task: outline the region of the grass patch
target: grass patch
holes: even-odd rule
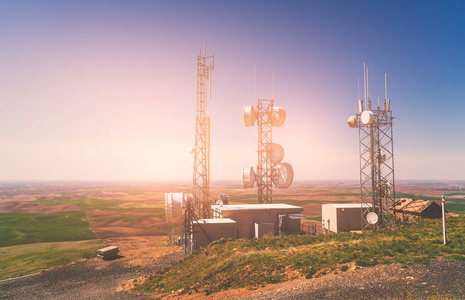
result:
[[[52,250],[18,255],[0,259],[0,280],[36,273],[44,270],[78,261],[84,259],[95,257],[96,253],[95,249],[80,249],[76,250]]]
[[[405,265],[416,263],[427,263],[433,258],[444,256],[454,259],[462,259],[465,255],[465,216],[448,218],[448,227],[449,245],[442,246],[442,227],[441,220],[433,220],[421,219],[414,223],[405,225],[395,231],[385,230],[361,234],[349,233],[342,233],[312,236],[292,236],[272,237],[261,240],[247,240],[225,241],[213,243],[204,249],[195,252],[172,268],[168,268],[150,276],[147,280],[134,288],[136,292],[155,293],[162,296],[173,292],[183,294],[198,292],[209,294],[226,289],[259,286],[269,283],[281,282],[300,277],[310,278],[329,270],[348,271],[340,266],[355,261],[358,267],[372,266],[377,264],[398,263]]]
[[[460,214],[465,214],[465,204],[459,203],[446,203],[446,205],[445,206],[447,211],[450,212]],[[463,198],[462,201],[465,201]]]
[[[121,204],[127,203],[132,201],[114,200],[107,200],[92,198],[76,198],[72,199],[65,199],[55,200],[41,199],[30,202],[42,203],[46,205],[72,204],[76,204],[81,210],[86,211],[90,209],[113,210],[118,210],[125,209],[120,207]]]
[[[10,246],[24,244],[50,242],[71,241],[97,239],[90,229],[88,221],[85,212],[79,211],[73,212],[65,212],[53,214],[24,214],[14,213],[0,214],[0,247]]]
[[[124,222],[136,221],[140,219],[149,217],[153,217],[155,215],[132,215],[122,214],[122,215],[115,217],[107,218],[97,219],[94,221],[100,222],[109,221],[113,221],[120,220]],[[164,215],[163,216],[164,218]]]
[[[90,249],[97,249],[105,247],[105,244],[99,240],[95,239],[93,240],[74,241],[68,242],[61,242],[39,243],[31,244],[19,245],[4,247],[0,247],[0,259],[2,259],[14,256],[34,253],[55,250],[68,250],[77,249],[81,250]]]

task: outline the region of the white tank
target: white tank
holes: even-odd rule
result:
[[[279,127],[283,125],[286,119],[286,112],[284,108],[279,106],[274,106],[273,108],[271,122],[272,126],[274,126]]]
[[[256,114],[253,106],[244,106],[243,109],[243,117],[244,123],[246,127],[253,126],[256,120]]]
[[[374,118],[374,116],[372,111],[363,111],[361,115],[361,120],[363,124],[368,125],[372,123]]]

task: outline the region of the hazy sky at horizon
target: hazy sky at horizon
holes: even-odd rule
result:
[[[464,180],[465,163],[463,130],[465,123],[465,1],[407,1],[0,1],[0,180],[188,180],[192,177],[193,157],[186,150],[194,144],[196,92],[196,57],[206,41],[208,54],[215,54],[211,103],[206,108],[211,118],[211,176],[213,180],[228,179],[241,181],[241,166],[257,165],[257,127],[244,127],[242,119],[242,105],[254,105],[254,65],[257,64],[258,98],[272,97],[272,68],[276,68],[275,103],[287,110],[286,124],[273,130],[273,141],[282,145],[286,152],[284,160],[293,165],[296,179],[357,179],[359,175],[358,132],[348,127],[346,121],[354,111],[357,98],[357,77],[363,83],[363,61],[369,66],[372,100],[384,99],[384,72],[388,77],[388,92],[394,117],[395,170],[397,179],[439,179]]]

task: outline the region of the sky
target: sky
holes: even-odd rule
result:
[[[371,99],[384,98],[384,74],[387,73],[388,91],[394,118],[393,127],[396,179],[449,180],[465,180],[465,141],[463,134],[465,125],[465,1],[222,1],[10,1],[0,0],[0,181],[25,180],[192,180],[194,158],[186,149],[195,145],[196,71],[197,56],[205,42],[208,55],[215,54],[215,66],[212,72],[212,100],[208,102],[207,113],[211,118],[211,179],[241,181],[241,167],[257,165],[257,127],[244,127],[241,107],[255,104],[255,64],[257,68],[257,98],[272,99],[274,67],[276,71],[275,88],[275,104],[286,108],[287,119],[282,127],[273,128],[273,141],[283,146],[286,160],[293,166],[296,180],[335,180],[359,178],[358,132],[347,125],[347,118],[354,113],[358,94],[358,79],[363,83],[363,62],[369,67]]]

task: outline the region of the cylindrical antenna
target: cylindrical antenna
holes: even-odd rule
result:
[[[368,107],[371,111],[371,104],[369,88],[369,71],[367,66],[366,68],[366,72],[367,88],[367,96],[368,96],[367,100],[368,104]]]
[[[358,78],[358,100],[360,100],[360,90],[359,77]]]
[[[211,100],[211,85],[212,75],[211,68],[209,68],[209,100]]]
[[[206,43],[204,43],[204,53],[203,54],[205,58],[206,56]]]
[[[365,107],[365,111],[367,107],[366,106],[368,101],[367,100],[366,84],[366,71],[365,62],[363,63],[364,75],[364,93]]]
[[[255,85],[254,89],[255,87],[254,101],[257,101],[257,65],[255,62]]]
[[[385,100],[389,99],[387,97],[387,75],[385,72]]]
[[[273,68],[273,96],[272,98],[274,102],[275,92],[275,68]]]

